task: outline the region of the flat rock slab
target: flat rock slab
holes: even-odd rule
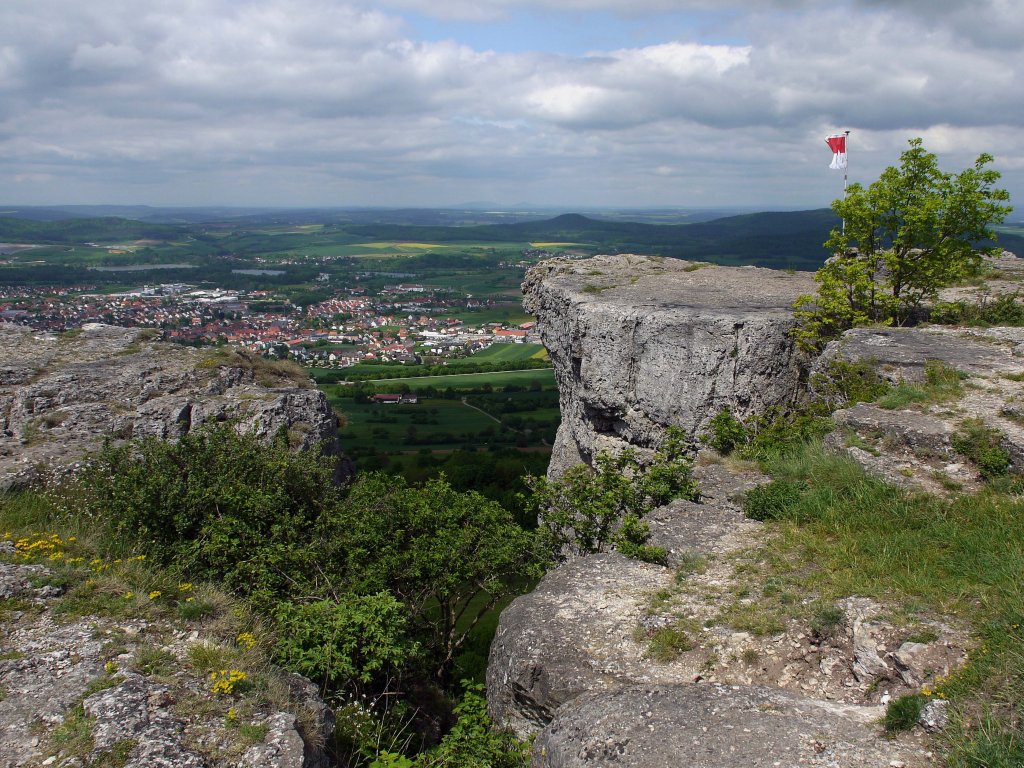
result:
[[[912,768],[929,764],[919,747],[885,740],[875,722],[882,710],[805,699],[772,688],[697,684],[645,688],[635,687],[587,695],[563,707],[535,741],[532,765],[538,768],[797,768],[887,768],[896,764]]]
[[[950,440],[953,430],[948,421],[918,411],[885,409],[869,404],[859,404],[851,408],[835,411],[832,416],[837,425],[862,433],[879,437],[886,436],[915,451],[954,459],[956,455],[951,446]]]
[[[643,593],[659,587],[670,577],[667,569],[611,553],[570,560],[547,574],[532,592],[516,599],[502,612],[490,652],[487,675],[489,709],[494,720],[526,737],[545,725],[560,706],[585,692],[632,683],[645,665],[631,637],[639,619],[639,606]]]
[[[821,370],[833,359],[874,362],[882,376],[894,380],[920,381],[924,379],[924,368],[927,361],[938,360],[957,370],[984,376],[997,372],[1018,372],[1024,369],[1024,360],[1021,356],[1020,346],[1024,341],[1024,329],[1006,328],[987,330],[957,330],[934,328],[886,328],[882,329],[854,329],[845,333],[841,339],[830,343],[815,366],[815,370]]]

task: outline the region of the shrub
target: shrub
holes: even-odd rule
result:
[[[801,409],[787,410],[776,409],[752,420],[749,426],[752,436],[747,444],[740,449],[739,454],[742,458],[755,460],[763,463],[776,457],[785,456],[797,451],[808,442],[820,439],[830,432],[834,427],[827,410],[820,405],[810,405]]]
[[[618,529],[613,537],[613,541],[618,551],[627,557],[631,557],[643,561],[663,565],[667,564],[667,550],[661,547],[650,545],[645,543],[649,537],[649,526],[633,513],[627,513],[623,518]]]
[[[420,487],[407,484],[402,478],[375,473],[360,477],[334,513],[324,518],[310,538],[319,541],[317,561],[337,573],[338,582],[357,594],[375,594],[386,590],[397,597],[408,611],[410,631],[423,641],[425,657],[438,679],[447,682],[456,654],[468,639],[473,628],[501,599],[518,591],[530,575],[539,575],[539,554],[535,535],[519,526],[511,514],[497,503],[473,492],[457,492],[442,475]]]
[[[642,466],[634,450],[628,449],[615,456],[603,451],[597,456],[594,469],[582,463],[572,467],[556,480],[550,481],[543,477],[527,477],[527,483],[532,492],[525,500],[527,508],[540,519],[539,534],[545,550],[555,560],[570,554],[588,554],[605,551],[614,545],[625,545],[625,551],[661,561],[661,555],[656,549],[644,547],[647,531],[641,520],[649,511],[675,498],[696,499],[697,487],[691,472],[692,466],[685,453],[685,444],[679,430],[671,429],[649,465]]]
[[[284,667],[318,682],[322,688],[335,690],[353,685],[365,685],[394,676],[416,656],[418,649],[407,633],[408,618],[402,605],[389,594],[383,592],[374,595],[362,596],[344,595],[338,601],[322,600],[303,604],[281,603],[274,613],[278,628],[279,638],[275,648],[275,656]]]
[[[955,450],[976,464],[982,477],[988,479],[1007,474],[1010,466],[1010,455],[1001,445],[1002,433],[997,429],[987,426],[979,419],[970,419],[963,422],[960,430],[951,437],[951,444]]]
[[[746,442],[747,438],[747,431],[742,422],[733,414],[729,408],[725,407],[714,416],[709,424],[709,433],[701,437],[721,455],[728,455],[738,446]]]
[[[317,452],[291,453],[280,440],[266,446],[253,435],[239,435],[229,424],[187,434],[175,444],[150,438],[115,447],[108,446],[96,456],[67,500],[68,513],[95,517],[108,531],[111,548],[127,551],[139,546],[158,564],[184,567],[194,579],[213,580],[241,593],[271,598],[307,589],[306,575],[315,572],[307,533],[337,501],[331,459]]]
[[[758,486],[748,491],[744,499],[744,513],[747,518],[760,521],[775,520],[785,518],[793,507],[798,503],[807,487],[804,482],[781,479],[776,479],[766,484]]]
[[[528,742],[519,741],[511,732],[495,728],[488,714],[484,686],[463,681],[465,688],[462,698],[453,710],[458,721],[437,747],[418,757],[410,766],[417,768],[527,768],[530,764],[530,751]],[[382,762],[383,766],[403,764]]]
[[[810,385],[815,397],[831,410],[859,402],[870,402],[875,400],[889,389],[888,384],[882,380],[877,371],[877,362],[872,359],[852,361],[833,359],[825,369],[812,375]]]
[[[933,323],[949,325],[978,326],[1024,326],[1024,303],[1020,303],[1020,293],[1015,292],[993,298],[985,297],[978,303],[969,303],[965,301],[945,302],[938,302],[930,308],[928,319]]]

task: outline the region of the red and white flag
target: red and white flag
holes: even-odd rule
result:
[[[827,144],[833,153],[833,158],[829,167],[832,169],[843,170],[847,168],[847,159],[846,136],[841,134],[828,136],[825,140]]]

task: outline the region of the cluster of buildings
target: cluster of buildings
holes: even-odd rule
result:
[[[267,291],[235,292],[203,289],[183,284],[164,284],[116,294],[81,293],[62,288],[51,292],[8,289],[0,294],[0,320],[28,325],[41,330],[59,332],[91,322],[158,329],[167,340],[194,345],[233,344],[278,357],[293,357],[305,364],[326,367],[346,367],[362,362],[409,363],[465,356],[492,343],[537,341],[533,324],[471,323],[453,316],[465,309],[464,316],[489,303],[485,300],[444,298],[432,295],[429,289],[415,284],[390,286],[391,290],[373,297],[363,288],[339,291],[335,297],[303,308]]]

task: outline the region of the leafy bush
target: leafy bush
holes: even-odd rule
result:
[[[992,298],[986,297],[977,303],[969,303],[963,300],[952,302],[938,302],[930,308],[928,318],[932,323],[948,325],[977,326],[1024,326],[1024,303],[1020,303],[1020,293],[1015,292]]]
[[[457,720],[456,724],[436,748],[419,758],[415,763],[416,768],[525,768],[530,764],[529,745],[516,739],[511,732],[495,728],[487,712],[487,703],[484,693],[484,685],[470,684],[464,682],[465,692],[454,710]]]
[[[819,400],[830,410],[861,402],[872,402],[889,390],[889,385],[881,379],[877,371],[877,361],[871,359],[852,361],[832,359],[825,369],[812,375],[810,382],[811,389],[815,396]]]
[[[663,565],[667,564],[668,554],[667,550],[661,547],[653,546],[645,543],[649,537],[649,526],[633,513],[627,513],[623,518],[620,525],[613,538],[616,549],[625,556],[634,558],[643,561]]]
[[[760,521],[784,519],[800,500],[807,487],[803,482],[781,479],[776,479],[766,484],[758,486],[748,491],[744,499],[744,513],[747,518]]]
[[[198,580],[213,580],[241,593],[269,599],[311,588],[304,576],[314,573],[315,556],[306,533],[338,502],[331,459],[316,452],[293,454],[280,440],[266,446],[252,435],[240,435],[228,424],[190,433],[175,443],[149,438],[116,447],[108,446],[96,456],[66,501],[69,514],[91,516],[109,531],[110,545],[128,550],[141,546],[158,564],[179,566]]]
[[[1010,466],[1010,455],[1001,445],[1002,433],[997,429],[987,426],[979,419],[970,419],[963,422],[960,430],[951,437],[951,444],[955,450],[976,464],[982,477],[989,479],[1007,474]]]
[[[785,456],[799,450],[809,442],[818,441],[834,428],[834,423],[830,420],[829,412],[819,405],[812,404],[800,409],[787,410],[775,409],[751,421],[749,428],[752,435],[748,443],[740,449],[739,454],[742,458],[754,460],[764,463],[776,457]]]
[[[709,424],[709,433],[702,436],[708,445],[724,456],[730,454],[736,447],[745,443],[747,439],[747,431],[741,421],[733,414],[729,408],[725,407],[714,416]]]
[[[334,569],[336,582],[361,595],[389,591],[404,604],[409,616],[410,631],[422,639],[427,660],[433,665],[436,678],[446,683],[456,655],[482,617],[507,595],[516,593],[531,575],[538,577],[540,557],[533,532],[522,529],[502,506],[476,493],[455,491],[442,475],[420,487],[408,485],[402,478],[374,473],[358,478],[335,513],[322,519],[312,538],[322,543],[317,547],[319,566]]]
[[[545,551],[555,560],[570,554],[587,554],[605,551],[615,544],[624,547],[623,552],[659,561],[664,557],[658,549],[644,546],[648,533],[642,519],[649,511],[675,498],[696,499],[698,487],[692,477],[692,466],[685,453],[685,444],[680,431],[671,429],[649,465],[642,466],[635,451],[628,449],[615,456],[603,451],[597,456],[594,468],[581,464],[571,467],[558,480],[550,481],[543,477],[528,477],[527,482],[532,492],[525,500],[527,506],[540,520],[539,534]]]
[[[387,592],[371,595],[342,595],[338,601],[324,600],[307,603],[280,603],[274,613],[279,635],[274,653],[282,665],[319,683],[322,689],[335,690],[353,685],[365,685],[397,674],[417,655],[417,645],[407,634],[408,619],[404,607]]]

